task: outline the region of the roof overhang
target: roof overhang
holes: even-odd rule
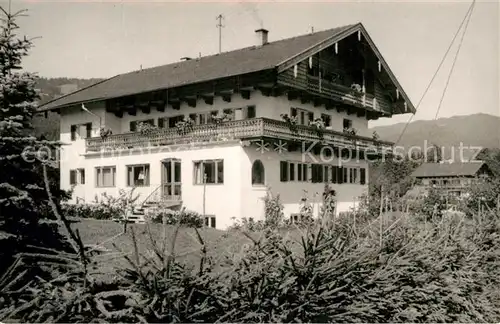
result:
[[[364,27],[360,22],[335,35],[322,41],[315,45],[310,47],[309,48],[278,64],[277,68],[278,74],[290,68],[311,56],[329,47],[355,33],[360,32],[364,37],[370,46],[379,61],[381,65],[388,75],[391,81],[396,87],[405,101],[407,105],[408,112],[415,114],[416,113],[416,109],[394,74],[373,41]]]

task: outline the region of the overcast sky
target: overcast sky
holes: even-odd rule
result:
[[[362,22],[412,101],[416,105],[440,61],[470,5],[470,1],[438,2],[423,1],[415,2],[383,2],[373,1],[294,3],[290,2],[240,3],[235,2],[213,3],[202,2],[178,3],[162,1],[102,1],[98,2],[28,1],[24,2],[12,0],[12,10],[28,9],[29,17],[20,18],[21,32],[31,37],[42,36],[34,42],[36,46],[25,62],[25,69],[46,77],[107,77],[134,70],[178,61],[181,57],[214,54],[218,49],[218,31],[216,27],[216,16],[221,13],[224,17],[222,35],[222,51],[253,45],[255,28],[264,27],[269,30],[269,41],[296,36],[313,30],[321,30],[358,22]],[[497,1],[477,1],[439,117],[446,117],[480,112],[499,115],[499,6]],[[413,119],[433,119],[457,45],[455,45],[439,76]],[[407,121],[409,114],[388,120],[380,120],[378,124]]]

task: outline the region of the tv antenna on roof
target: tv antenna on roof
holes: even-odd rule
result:
[[[223,27],[225,27],[226,26],[222,25],[222,21],[224,18],[222,14],[219,14],[216,18],[217,21],[218,19],[218,22],[216,26],[219,30],[219,55],[221,52],[221,32]]]

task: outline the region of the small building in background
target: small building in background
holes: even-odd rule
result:
[[[426,192],[431,188],[444,191],[451,197],[459,197],[463,196],[467,188],[471,185],[485,178],[491,177],[493,174],[491,170],[485,162],[481,161],[479,162],[449,163],[424,163],[413,172],[412,176],[421,181],[421,186],[424,187]]]

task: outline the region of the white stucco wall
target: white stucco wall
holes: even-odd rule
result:
[[[207,215],[216,215],[217,221],[217,228],[224,228],[232,224],[231,217],[239,217],[240,211],[240,185],[241,163],[239,163],[242,153],[242,149],[239,143],[233,143],[220,144],[189,150],[181,146],[160,150],[153,150],[148,153],[143,154],[138,151],[122,151],[120,155],[104,156],[97,154],[87,156],[80,165],[85,168],[87,180],[85,184],[76,186],[75,194],[89,203],[93,202],[96,195],[100,197],[104,193],[114,196],[118,195],[120,188],[130,192],[131,187],[127,187],[127,165],[144,164],[150,164],[150,186],[136,187],[134,194],[141,194],[137,202],[141,202],[161,184],[161,160],[169,158],[181,159],[182,202],[187,209],[203,213],[203,185],[194,184],[194,161],[203,160],[224,159],[224,184],[207,184],[205,195],[205,210]],[[116,166],[115,186],[111,188],[96,188],[96,168],[100,166]],[[69,187],[62,183],[63,188],[68,189]]]
[[[263,206],[262,199],[266,193],[264,186],[252,186],[251,179],[251,170],[253,162],[258,159],[263,162],[265,169],[265,185],[270,187],[272,194],[280,194],[280,199],[284,206],[284,211],[285,217],[289,217],[293,213],[298,213],[300,210],[300,201],[304,196],[304,189],[308,192],[309,203],[314,203],[314,212],[317,216],[322,200],[322,194],[324,190],[324,183],[299,182],[296,176],[294,181],[280,182],[280,161],[286,161],[298,163],[317,163],[331,165],[341,165],[345,167],[361,167],[366,169],[366,179],[368,182],[368,165],[366,161],[362,160],[343,161],[339,162],[338,158],[333,157],[323,158],[317,155],[302,154],[302,151],[296,152],[283,152],[280,154],[272,149],[263,154],[253,146],[244,148],[245,153],[242,162],[242,176],[241,181],[243,198],[242,199],[241,213],[242,217],[258,219],[263,219]],[[337,194],[337,212],[345,212],[358,205],[359,197],[368,190],[368,185],[344,183],[342,184],[330,184],[330,188],[335,190]],[[311,177],[311,172],[309,168],[307,176]]]
[[[224,159],[224,185],[206,185],[206,214],[217,216],[217,228],[225,228],[233,223],[232,218],[249,217],[260,220],[263,216],[264,204],[262,199],[266,193],[265,186],[251,186],[251,172],[252,164],[255,159],[261,159],[265,167],[266,186],[270,187],[274,193],[280,193],[286,216],[299,211],[299,203],[305,189],[309,192],[309,198],[319,203],[325,184],[305,182],[280,182],[279,161],[284,160],[302,162],[302,152],[286,152],[281,155],[273,151],[262,154],[253,146],[244,148],[237,142],[218,144],[202,147],[195,150],[172,146],[160,152],[152,150],[144,151],[136,150],[134,154],[123,154],[119,156],[102,156],[98,154],[85,155],[85,139],[71,141],[70,126],[76,124],[92,123],[92,136],[99,136],[99,118],[81,110],[79,106],[61,110],[61,141],[66,144],[61,151],[61,188],[70,189],[70,169],[85,168],[86,184],[77,184],[74,189],[74,199],[78,198],[91,203],[96,195],[100,196],[104,191],[115,196],[120,189],[131,189],[126,187],[126,166],[134,164],[150,164],[150,186],[135,189],[144,198],[161,184],[161,160],[167,158],[176,158],[182,161],[182,195],[183,205],[187,208],[201,213],[203,209],[203,186],[193,184],[193,161],[208,159]],[[124,112],[122,119],[111,113],[106,112],[104,102],[88,103],[86,107],[101,118],[102,125],[109,128],[116,134],[128,132],[130,121],[149,119],[153,118],[156,125],[158,117],[166,117],[234,108],[240,108],[252,105],[256,107],[256,116],[281,119],[280,114],[285,113],[289,114],[291,107],[306,109],[315,113],[315,118],[320,117],[321,113],[326,113],[332,116],[332,125],[335,130],[341,131],[343,118],[350,118],[359,134],[369,136],[367,119],[332,110],[326,110],[324,106],[315,107],[311,104],[302,104],[297,100],[290,101],[285,97],[265,97],[258,91],[253,91],[249,100],[243,98],[238,94],[233,95],[231,103],[226,102],[216,96],[212,106],[199,99],[196,107],[190,107],[185,103],[181,104],[180,110],[175,110],[168,106],[163,113],[152,109],[150,114],[144,114],[138,109],[135,117]],[[346,211],[355,205],[355,199],[367,190],[367,186],[358,184],[332,184],[331,187],[337,191],[338,211]],[[116,186],[112,188],[95,188],[96,173],[95,168],[99,166],[116,166]],[[361,166],[367,169],[366,179],[369,179],[366,161],[349,161],[342,164],[347,167],[351,165]],[[306,162],[316,162],[308,156],[304,155]],[[337,164],[338,160],[334,159],[324,163]]]

